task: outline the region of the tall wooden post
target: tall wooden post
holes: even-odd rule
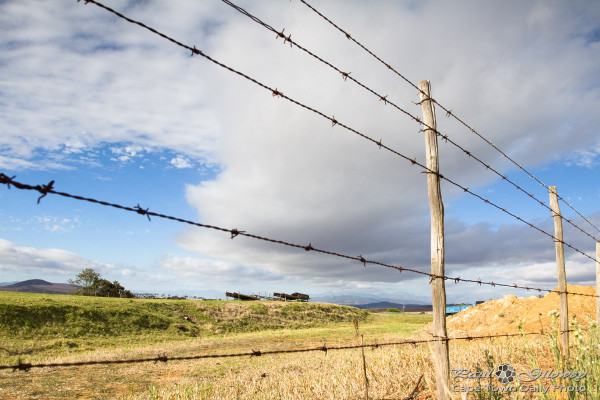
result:
[[[569,358],[569,346],[568,303],[566,291],[567,290],[564,253],[563,237],[562,222],[556,188],[555,186],[549,186],[550,205],[553,213],[555,232],[555,243],[558,278],[560,297],[560,320],[561,342],[564,358]]]
[[[599,325],[600,323],[600,242],[597,242],[596,245],[596,297],[597,295],[596,302],[596,321]]]
[[[431,220],[431,273],[435,276],[440,276],[440,278],[433,278],[431,283],[432,289],[433,321],[433,333],[434,337],[443,339],[447,338],[446,321],[446,304],[445,281],[441,276],[445,276],[444,261],[444,211],[440,186],[437,138],[434,104],[430,99],[431,93],[429,81],[424,80],[419,82],[420,96],[425,128],[426,166],[430,171],[427,175],[427,181]],[[450,399],[449,382],[449,357],[447,340],[434,341],[434,361],[436,372],[437,398],[441,400]]]

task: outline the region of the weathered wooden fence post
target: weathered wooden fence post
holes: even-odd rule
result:
[[[596,297],[597,295],[596,302],[596,321],[599,325],[600,323],[600,242],[597,242],[596,245]]]
[[[557,195],[557,191],[555,186],[549,186],[550,205],[553,213],[555,232],[555,245],[559,287],[560,295],[560,319],[561,341],[561,346],[563,350],[563,357],[569,358],[569,340],[568,307],[568,303],[566,291],[567,290],[565,266],[563,238],[562,221]]]
[[[436,124],[434,105],[431,99],[430,81],[423,80],[419,82],[420,96],[425,128],[426,160],[426,167],[430,170],[427,174],[428,193],[430,206],[431,220],[431,272],[434,276],[431,281],[432,289],[433,323],[433,336],[442,340],[434,342],[434,363],[436,371],[437,399],[450,399],[449,384],[449,359],[446,323],[446,303],[445,280],[441,277],[445,275],[444,265],[444,210],[440,188],[439,167]]]

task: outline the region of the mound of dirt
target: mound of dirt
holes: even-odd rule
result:
[[[520,298],[513,295],[505,295],[502,299],[491,300],[469,308],[447,318],[447,330],[450,337],[502,334],[512,334],[520,332],[517,325],[520,319],[524,332],[539,332],[543,329],[546,333],[552,326],[552,321],[549,313],[555,309],[558,314],[560,310],[559,295],[556,293],[549,293],[542,297],[533,296],[525,298]],[[568,306],[569,320],[576,318],[582,327],[588,327],[590,317],[595,320],[596,306],[596,297],[568,295]],[[596,287],[590,286],[567,285],[567,292],[596,295]]]

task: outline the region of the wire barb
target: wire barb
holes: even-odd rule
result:
[[[366,268],[366,266],[367,260],[361,255],[360,254],[358,258],[360,262],[362,262],[364,267]]]
[[[260,350],[252,350],[251,358],[252,357],[260,357],[262,354]]]
[[[32,364],[30,363],[23,363],[19,357],[18,362],[18,364],[12,367],[13,371],[14,372],[18,370],[26,372],[29,372],[32,367]]]
[[[1,173],[0,176],[0,183],[8,185],[7,186],[9,190],[11,186],[9,185],[13,184],[13,179],[17,178],[16,177],[16,175],[9,177],[3,173]]]
[[[235,228],[230,231],[231,235],[231,239],[233,239],[239,235],[245,233],[245,231],[241,231]]]
[[[170,359],[165,355],[167,354],[163,354],[162,356],[160,355],[157,357],[155,363],[162,362],[166,363]]]
[[[283,38],[283,44],[287,43],[288,42],[290,43],[290,47],[292,47],[291,34],[290,34],[286,37],[284,33],[285,29],[285,27],[282,31],[277,33],[277,37],[275,38]]]
[[[151,221],[149,213],[149,208],[144,209],[138,204],[134,208],[135,210],[138,214],[147,216],[148,220]]]
[[[36,186],[36,190],[38,190],[41,194],[41,195],[37,200],[37,204],[39,204],[41,199],[45,197],[47,194],[53,190],[53,186],[55,182],[54,179],[47,184],[45,185],[40,185]]]

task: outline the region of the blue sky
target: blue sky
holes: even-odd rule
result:
[[[256,234],[427,271],[429,267],[429,217],[425,175],[409,163],[223,69],[91,4],[21,0],[0,3],[0,171],[30,185],[54,181],[57,190],[130,206],[138,205],[160,213]],[[433,96],[549,186],[556,185],[560,195],[600,227],[599,143],[600,103],[600,5],[592,0],[569,4],[557,1],[465,2],[368,2],[331,0],[314,5],[415,83],[422,79],[431,80]],[[36,205],[37,194],[0,187],[0,282],[39,278],[63,283],[87,265],[136,291],[223,297],[224,291],[298,291],[316,294],[341,293],[428,301],[431,289],[424,278],[283,247],[167,221],[49,195]],[[423,138],[416,123],[295,48],[219,1],[106,1],[107,5],[145,23],[374,138],[412,158],[424,160]],[[553,240],[443,182],[446,217],[446,274],[550,288],[557,286]],[[296,0],[289,1],[238,2],[270,25],[293,35],[293,39],[412,113],[421,114],[416,91],[371,58]],[[551,233],[554,229],[549,212],[448,144],[440,142],[441,173]],[[549,193],[472,133],[438,109],[438,129],[544,202]],[[592,284],[595,269],[592,261],[567,249],[567,276],[570,283]],[[501,297],[507,289],[452,284],[448,288],[449,302]],[[594,241],[565,225],[565,240],[594,257]],[[597,238],[600,234],[561,203],[564,214]]]

